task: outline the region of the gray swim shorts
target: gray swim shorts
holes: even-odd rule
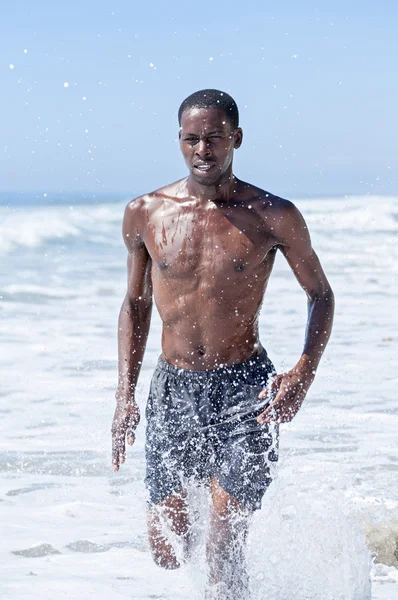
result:
[[[183,370],[166,362],[160,357],[151,381],[146,413],[147,422],[146,439],[146,483],[149,493],[150,502],[156,504],[164,500],[172,493],[181,491],[189,479],[208,480],[213,476],[226,491],[250,510],[261,509],[261,499],[272,480],[271,467],[278,459],[279,428],[277,424],[261,425],[255,419],[265,408],[270,399],[258,400],[258,394],[276,372],[264,349],[260,354],[241,363],[204,371]]]

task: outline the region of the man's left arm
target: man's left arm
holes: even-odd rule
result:
[[[280,200],[267,218],[272,224],[272,230],[275,237],[278,241],[278,246],[287,260],[296,278],[308,296],[308,318],[303,352],[295,367],[286,373],[279,374],[272,380],[271,391],[276,394],[273,400],[267,408],[257,419],[261,423],[275,422],[279,423],[291,421],[300,408],[303,402],[308,390],[314,379],[317,368],[330,336],[333,321],[334,307],[334,295],[318,258],[312,247],[309,233],[305,222],[300,212],[290,201]],[[259,397],[264,398],[269,391],[265,390],[260,393]]]

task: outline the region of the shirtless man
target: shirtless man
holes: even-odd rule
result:
[[[180,564],[164,526],[165,521],[173,534],[181,536],[188,553],[191,527],[186,482],[206,482],[210,490],[211,508],[207,548],[210,588],[218,590],[213,597],[228,599],[246,597],[247,589],[243,545],[251,513],[261,507],[261,499],[272,478],[272,464],[278,460],[278,424],[291,421],[301,406],[313,379],[331,331],[334,307],[333,294],[311,242],[304,219],[294,204],[234,177],[232,167],[234,150],[241,146],[242,138],[237,105],[228,94],[215,90],[202,90],[186,98],[179,109],[180,147],[189,172],[187,177],[129,202],[124,213],[123,235],[128,251],[128,289],[119,315],[119,355],[117,403],[112,426],[114,471],[126,458],[125,440],[132,445],[140,417],[134,394],[148,337],[153,295],[162,321],[162,352],[152,379],[147,407],[146,461],[147,469],[146,483],[149,492],[148,525],[149,541],[155,563],[166,568],[177,568]],[[258,323],[263,297],[278,249],[282,252],[308,299],[308,320],[303,351],[295,367],[278,376],[260,341]]]

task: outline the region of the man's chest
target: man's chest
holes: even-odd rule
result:
[[[259,216],[244,210],[237,210],[232,214],[218,210],[194,211],[173,210],[171,211],[158,211],[152,215],[146,231],[145,244],[152,259],[154,268],[168,277],[185,278],[199,274],[228,279],[239,274],[246,275],[259,268],[266,258],[267,254],[274,244]]]

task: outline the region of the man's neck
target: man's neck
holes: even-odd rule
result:
[[[190,175],[187,179],[187,190],[189,195],[197,199],[201,202],[215,201],[220,202],[230,200],[236,193],[236,189],[238,181],[232,172],[226,174],[222,181],[214,185],[203,185],[194,180]]]

